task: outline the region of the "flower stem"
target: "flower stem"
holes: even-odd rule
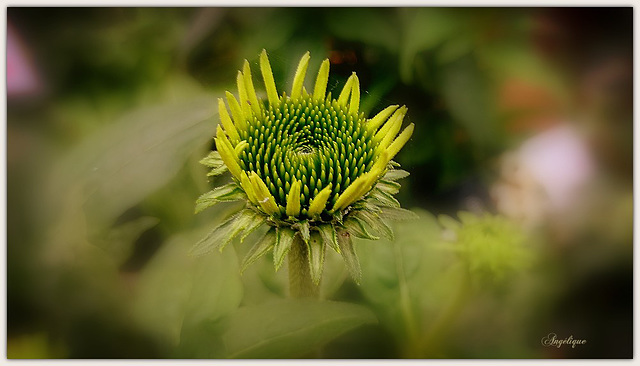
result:
[[[312,281],[310,271],[308,258],[307,247],[299,235],[296,235],[290,251],[288,255],[289,275],[290,297],[295,298],[319,298],[319,285],[315,285]]]

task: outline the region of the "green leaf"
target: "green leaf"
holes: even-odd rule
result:
[[[378,215],[374,213],[363,210],[356,212],[356,217],[361,219],[368,225],[377,233],[381,235],[390,240],[393,240],[394,236],[392,228]]]
[[[266,232],[264,236],[255,244],[253,246],[244,258],[241,267],[241,272],[244,272],[246,268],[257,260],[265,254],[274,247],[276,239],[276,228],[272,228]]]
[[[309,261],[311,278],[314,283],[318,285],[322,276],[323,266],[324,268],[325,250],[325,244],[322,238],[320,233],[314,231],[311,235],[310,239],[307,244]]]
[[[316,227],[321,235],[326,245],[328,245],[334,249],[337,253],[341,253],[338,245],[336,231],[334,225],[329,223],[330,224],[324,224]]]
[[[395,182],[382,179],[376,184],[376,188],[381,190],[392,195],[398,193],[401,187],[401,185],[400,184]]]
[[[227,325],[228,331],[222,336],[228,352],[228,358],[242,359],[257,358],[293,358],[302,356],[315,350],[314,349],[348,331],[364,324],[376,323],[376,316],[369,310],[362,306],[347,303],[301,299],[286,299],[258,305],[243,307],[229,317]]]
[[[337,233],[338,244],[340,249],[340,254],[341,254],[349,272],[354,281],[359,284],[361,279],[361,270],[359,261],[353,245],[353,242],[351,236],[347,230],[343,230]]]
[[[190,251],[190,255],[202,255],[208,253],[217,247],[221,250],[237,235],[256,219],[256,214],[253,210],[245,209],[236,214],[214,229],[197,243],[194,246]]]
[[[418,215],[411,211],[406,209],[401,208],[389,207],[383,207],[379,217],[383,218],[387,218],[393,220],[410,220],[417,219]]]
[[[246,199],[246,195],[242,189],[235,183],[231,183],[216,188],[200,196],[196,201],[196,205],[195,212],[196,214],[220,202],[236,201]]]
[[[402,179],[410,175],[411,174],[407,171],[400,169],[389,169],[385,175],[383,177],[384,180],[390,181],[394,181]]]
[[[357,217],[352,214],[343,224],[346,229],[352,234],[360,238],[372,240],[376,240],[380,238],[373,235],[368,232],[365,225],[363,221]]]
[[[368,199],[379,206],[394,207],[400,207],[400,203],[391,195],[377,188],[374,188],[369,195]]]
[[[280,268],[286,256],[291,248],[296,232],[286,227],[277,227],[276,230],[276,239],[274,251],[274,264],[276,271]]]

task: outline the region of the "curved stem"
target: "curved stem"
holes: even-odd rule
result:
[[[292,244],[291,249],[288,254],[289,279],[290,291],[290,297],[295,298],[319,298],[319,285],[315,285],[312,281],[310,273],[308,254],[308,250],[306,245],[300,237],[299,235],[296,235]]]

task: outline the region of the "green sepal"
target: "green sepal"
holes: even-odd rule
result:
[[[405,220],[416,219],[420,217],[413,212],[409,210],[401,208],[391,207],[383,207],[381,213],[379,214],[381,218],[385,219],[398,220]]]
[[[340,211],[337,211],[332,214],[334,220],[340,225],[344,224],[343,223],[344,213],[341,209]]]
[[[396,182],[383,179],[380,179],[376,185],[376,188],[380,189],[382,191],[390,194],[393,195],[399,192],[401,186],[400,184]]]
[[[374,188],[369,195],[368,199],[378,206],[400,208],[400,204],[392,195],[377,188]]]
[[[211,151],[207,156],[199,161],[199,163],[206,166],[210,168],[217,168],[224,165],[224,163],[218,151]]]
[[[200,160],[199,163],[213,169],[206,175],[209,176],[216,176],[224,173],[228,171],[228,167],[224,163],[218,151],[211,151],[208,156]]]
[[[318,230],[326,245],[328,245],[332,248],[338,253],[340,253],[340,249],[338,245],[336,231],[334,225],[330,223],[317,226],[317,230]]]
[[[352,215],[346,220],[343,225],[349,232],[357,237],[365,239],[374,240],[380,239],[379,237],[373,235],[367,231],[364,221],[354,215]]]
[[[378,215],[374,213],[362,210],[355,213],[356,217],[361,219],[368,225],[378,234],[390,240],[394,240],[394,234],[392,228]]]
[[[241,274],[245,271],[247,267],[264,255],[270,250],[274,247],[275,243],[276,235],[276,228],[272,228],[255,244],[254,244],[250,250],[244,258],[241,265]]]
[[[305,243],[309,243],[308,242],[310,238],[310,226],[308,220],[304,220],[295,225],[295,226],[299,231],[302,238]]]
[[[213,176],[217,176],[222,174],[228,171],[228,167],[225,165],[221,165],[221,166],[214,168],[208,173],[207,172],[207,177]]]
[[[325,243],[319,232],[312,232],[309,240],[307,243],[310,271],[311,278],[314,284],[317,285],[319,284],[322,274],[324,264],[325,254]]]
[[[248,224],[246,228],[244,230],[240,238],[240,242],[242,243],[246,237],[261,226],[266,223],[266,219],[262,214],[256,213],[255,220],[254,220]]]
[[[208,253],[216,248],[222,249],[236,236],[254,220],[257,214],[252,210],[248,209],[244,209],[225,221],[214,229],[191,248],[188,254],[196,256]]]
[[[342,257],[353,280],[358,284],[360,284],[361,276],[361,269],[357,255],[354,248],[351,236],[348,231],[344,230],[337,233],[338,243]]]
[[[216,188],[200,196],[196,201],[195,213],[196,214],[220,202],[225,202],[243,200],[247,200],[247,197],[243,190],[235,183],[231,183]]]
[[[286,256],[291,248],[296,232],[287,227],[277,227],[276,230],[276,237],[274,251],[274,264],[276,272],[280,268]]]
[[[411,174],[407,171],[400,169],[389,169],[382,179],[390,181],[396,181],[404,178],[410,175]]]
[[[370,200],[366,199],[368,200],[362,200],[361,202],[361,206],[357,209],[361,210],[365,210],[374,213],[378,214],[382,212],[382,211],[381,207],[375,204]]]

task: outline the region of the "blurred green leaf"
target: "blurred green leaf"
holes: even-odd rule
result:
[[[136,317],[143,327],[155,334],[168,345],[177,346],[182,327],[190,328],[204,321],[214,321],[230,313],[239,306],[243,293],[235,251],[231,247],[221,253],[215,252],[204,256],[194,257],[187,254],[194,241],[203,234],[203,229],[178,235],[168,240],[141,273],[138,285],[140,291],[134,300],[134,308]]]
[[[121,264],[127,259],[128,259],[132,251],[133,244],[145,231],[158,224],[159,220],[157,218],[153,217],[144,216],[117,226],[108,231],[103,240],[97,240],[93,242],[103,248],[114,257],[116,263]]]
[[[327,25],[331,31],[338,36],[348,40],[361,42],[368,45],[384,47],[386,50],[394,52],[397,50],[399,41],[399,30],[393,23],[395,13],[390,13],[390,9],[360,8],[344,8],[340,9],[333,9],[327,19]]]
[[[449,39],[438,49],[436,57],[437,61],[441,64],[445,64],[456,60],[472,52],[474,49],[473,39],[472,39],[470,34],[465,33],[461,35],[456,36]]]
[[[392,241],[382,239],[374,243],[359,241],[359,255],[362,265],[362,277],[361,290],[367,300],[374,306],[382,324],[395,334],[401,348],[408,346],[408,342],[417,342],[426,325],[433,320],[428,317],[433,315],[438,303],[442,300],[437,287],[442,286],[450,292],[455,283],[447,280],[446,269],[450,262],[441,252],[437,252],[432,246],[440,241],[441,230],[435,218],[425,211],[417,210],[419,219],[394,224],[396,240]]]
[[[484,149],[494,147],[503,139],[503,132],[497,118],[495,86],[486,74],[479,67],[475,59],[471,57],[465,57],[445,66],[442,71],[442,90],[450,112],[456,121],[465,128],[472,141],[478,146]]]
[[[142,108],[127,115],[115,122],[98,130],[75,147],[54,166],[53,174],[49,188],[49,195],[54,201],[66,198],[58,192],[65,192],[75,189],[83,192],[83,205],[90,227],[93,231],[111,224],[122,212],[138,203],[147,196],[170,181],[184,163],[189,155],[202,146],[213,134],[215,124],[212,120],[215,110],[212,95],[202,93],[186,101],[160,106]],[[59,203],[52,203],[49,207],[59,207]]]
[[[400,49],[400,74],[403,82],[408,83],[413,79],[413,65],[417,54],[424,51],[431,50],[438,46],[447,40],[457,32],[462,20],[459,13],[450,10],[452,9],[429,7],[431,8],[413,8],[403,9],[402,14],[403,33],[402,46]]]
[[[317,347],[358,326],[376,322],[376,318],[371,311],[362,306],[346,303],[326,301],[284,299],[265,304],[243,307],[229,317],[227,324],[227,330],[223,337],[228,354],[228,358],[285,358],[298,357],[312,351]]]

